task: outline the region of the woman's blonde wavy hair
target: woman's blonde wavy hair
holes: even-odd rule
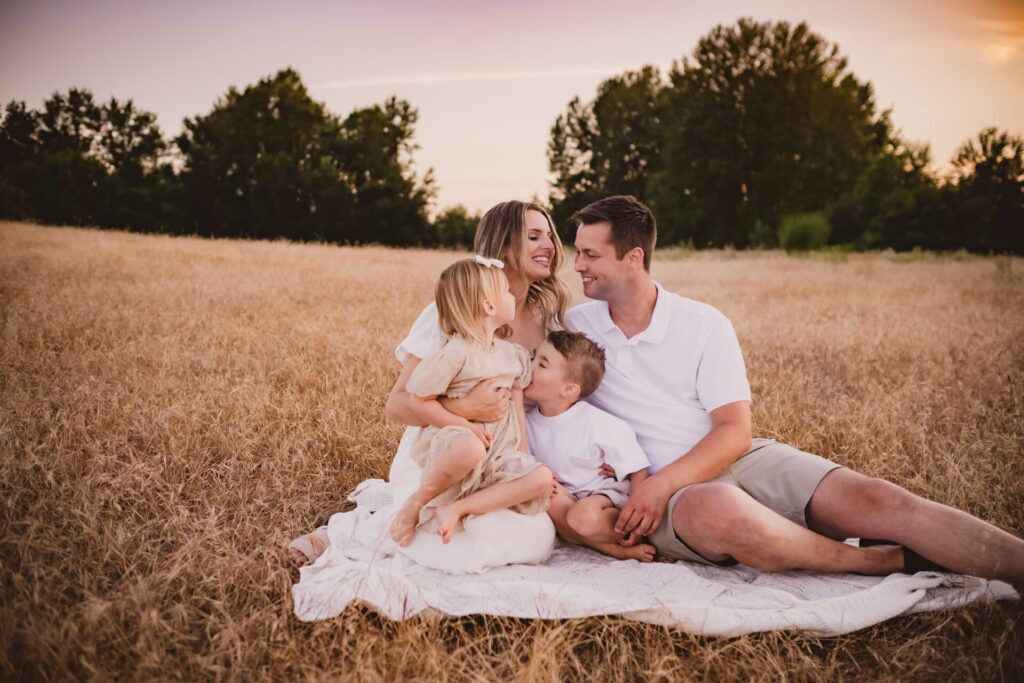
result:
[[[554,252],[551,262],[551,275],[530,285],[527,295],[527,305],[542,316],[546,332],[564,325],[563,320],[569,301],[568,288],[558,279],[558,272],[564,259],[564,250],[552,219],[546,210],[535,203],[518,201],[508,201],[496,205],[487,211],[479,222],[475,235],[474,248],[476,253],[488,258],[497,258],[504,261],[508,272],[521,270],[526,251],[525,240],[526,213],[532,210],[541,213],[545,218],[551,231]]]
[[[450,265],[442,272],[435,289],[435,297],[441,329],[448,335],[457,333],[472,343],[480,345],[487,345],[484,304],[486,300],[496,306],[508,283],[502,268],[480,264],[473,259],[462,259]],[[506,339],[511,331],[507,324],[496,330],[496,336]]]

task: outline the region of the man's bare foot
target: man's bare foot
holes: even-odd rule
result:
[[[286,554],[297,569],[316,561],[330,544],[326,526],[322,526],[312,532],[293,539],[285,548]]]
[[[437,507],[434,512],[437,526],[437,533],[441,536],[443,543],[447,544],[461,519],[461,515],[455,510],[452,504]]]
[[[396,514],[391,523],[389,530],[391,536],[396,543],[401,546],[406,546],[415,538],[416,528],[419,523],[419,516],[420,510],[423,506],[411,498],[406,501],[402,507]]]

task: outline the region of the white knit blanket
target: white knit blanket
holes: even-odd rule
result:
[[[506,511],[471,519],[446,547],[435,534],[420,533],[408,548],[398,548],[385,533],[396,506],[391,485],[379,480],[367,480],[351,497],[357,509],[332,516],[328,526],[332,545],[312,566],[303,568],[293,590],[295,615],[304,622],[335,617],[353,602],[363,603],[390,619],[401,620],[420,614],[486,614],[530,618],[574,618],[601,615],[614,615],[706,635],[732,636],[761,631],[796,629],[827,636],[852,632],[902,614],[959,607],[980,600],[1017,599],[1017,592],[1006,583],[956,575],[926,572],[875,577],[807,573],[764,574],[741,566],[727,569],[680,562],[673,564],[618,561],[581,547],[560,545],[551,551],[555,531],[546,515],[527,517]]]

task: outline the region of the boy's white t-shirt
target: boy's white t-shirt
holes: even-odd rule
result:
[[[536,408],[526,414],[530,455],[550,468],[558,480],[573,494],[582,494],[599,489],[606,480],[598,471],[603,462],[615,469],[617,480],[622,481],[630,474],[647,468],[650,464],[633,431],[626,422],[581,400],[559,416],[546,417]]]

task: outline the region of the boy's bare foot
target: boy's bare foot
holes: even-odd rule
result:
[[[461,517],[451,504],[437,507],[434,512],[437,526],[437,533],[441,536],[443,543],[448,544],[452,534],[455,530],[461,518]]]
[[[286,554],[296,568],[300,568],[316,561],[330,544],[326,526],[322,526],[312,532],[293,539],[285,548]]]
[[[419,523],[419,516],[420,510],[423,506],[411,498],[406,501],[402,507],[396,514],[391,523],[389,530],[391,536],[396,543],[401,546],[406,546],[415,538],[416,528]]]
[[[608,544],[603,544],[598,549],[607,554],[617,559],[624,560],[634,559],[646,563],[652,562],[655,558],[657,552],[654,546],[646,543],[640,543],[630,546],[623,546],[616,544],[610,543]]]
[[[649,563],[653,561],[657,553],[656,549],[653,545],[642,543],[634,546],[623,548],[626,557],[623,559],[635,559],[641,562]]]

